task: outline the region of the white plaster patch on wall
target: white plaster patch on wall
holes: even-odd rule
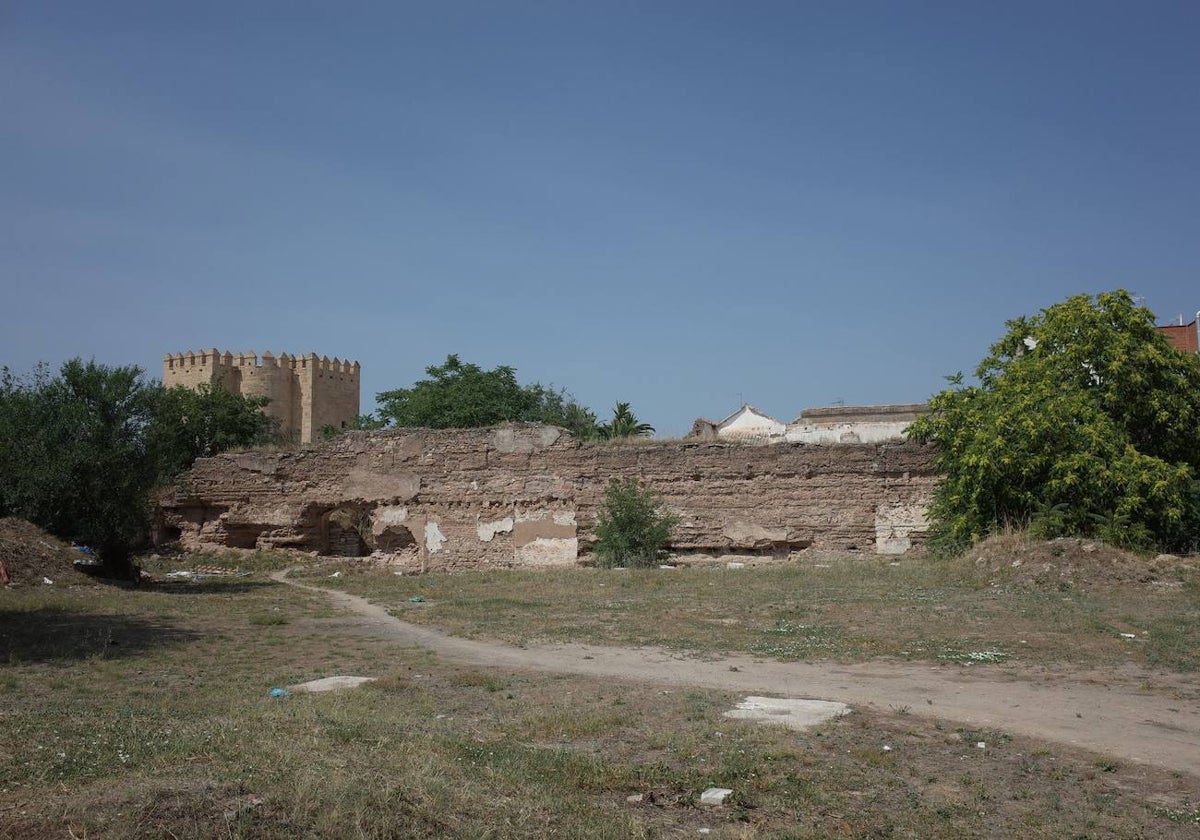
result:
[[[446,537],[440,530],[436,522],[430,521],[425,524],[424,530],[426,547],[431,554],[439,551],[442,546],[446,541]]]
[[[403,506],[379,506],[371,513],[371,533],[378,540],[396,526],[404,526],[408,519],[408,509]]]
[[[574,509],[566,511],[555,511],[553,514],[553,520],[557,525],[572,526],[577,525]]]
[[[574,565],[578,556],[578,538],[546,538],[540,537],[515,549],[514,558],[517,564],[531,566],[565,566]]]
[[[923,533],[928,529],[927,504],[902,504],[892,503],[879,505],[876,511],[875,527],[876,537],[876,553],[892,555],[904,554],[912,548],[911,535],[915,532]]]
[[[408,511],[406,507],[402,506],[380,506],[375,508],[372,514],[373,521],[376,525],[383,526],[399,524],[405,523],[408,519]]]
[[[490,542],[498,533],[511,533],[514,526],[514,521],[512,517],[508,517],[494,522],[480,522],[478,525],[478,535],[481,542]]]

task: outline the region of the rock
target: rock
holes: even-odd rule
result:
[[[720,788],[714,788],[706,789],[701,795],[700,801],[702,805],[722,805],[728,796],[734,792],[730,789]]]
[[[748,696],[733,709],[724,713],[724,717],[774,723],[780,723],[795,729],[804,729],[846,714],[850,711],[850,707],[843,703],[831,701]]]
[[[639,793],[627,796],[626,801],[629,803],[634,804],[641,803],[644,799],[644,794]]]
[[[376,678],[356,676],[332,676],[291,686],[292,691],[317,693],[347,688],[356,687],[375,680]]]

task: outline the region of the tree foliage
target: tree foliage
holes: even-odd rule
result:
[[[111,575],[130,576],[129,551],[146,537],[150,515],[149,493],[157,483],[190,466],[195,457],[257,442],[269,423],[259,410],[262,403],[210,390],[195,394],[145,381],[138,366],[111,367],[75,359],[65,362],[55,376],[43,365],[26,377],[16,377],[6,367],[0,375],[0,516],[17,516],[32,521],[57,536],[95,548]]]
[[[346,431],[373,431],[386,428],[387,421],[373,413],[357,415],[345,428],[330,424],[324,424],[319,430],[319,435],[322,440],[331,440]]]
[[[597,537],[595,552],[600,565],[611,567],[650,567],[658,564],[666,554],[665,548],[669,543],[672,531],[679,519],[668,510],[660,497],[650,489],[641,487],[635,478],[622,479],[612,478],[608,484],[594,530]]]
[[[166,480],[189,468],[197,458],[210,456],[227,450],[268,443],[277,436],[276,424],[262,410],[270,400],[265,397],[247,397],[230,393],[222,388],[204,384],[195,390],[181,386],[158,389],[154,397],[154,421],[150,427],[149,446],[158,458],[158,474],[160,479]]]
[[[515,368],[501,365],[487,372],[475,364],[463,362],[458,355],[450,354],[444,363],[426,368],[428,379],[418,381],[411,387],[378,393],[377,399],[380,404],[379,417],[398,427],[459,428],[485,427],[504,422],[540,422],[563,427],[582,438],[595,437],[596,416],[563,391],[545,387],[539,383],[523,386],[517,382]]]
[[[961,374],[950,379],[952,387],[932,397],[929,414],[912,424],[909,437],[938,444],[937,462],[944,476],[932,502],[933,542],[947,548],[966,546],[1000,526],[1029,524],[1038,536],[1094,535],[1117,544],[1175,549],[1195,547],[1200,532],[1200,357],[1175,351],[1155,326],[1153,312],[1137,305],[1125,290],[1095,296],[1078,295],[1031,316],[1007,321],[1007,331],[977,367],[978,385],[963,386]]]
[[[633,412],[628,402],[618,402],[614,408],[613,419],[607,423],[600,425],[597,429],[599,437],[607,440],[634,437],[643,437],[653,434],[655,430],[651,425],[640,421]]]

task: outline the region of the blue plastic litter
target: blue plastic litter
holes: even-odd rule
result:
[[[285,698],[291,695],[287,689],[275,687],[271,689],[270,694],[271,698]]]
[[[96,557],[95,551],[91,548],[87,546],[77,545],[72,547],[77,551],[87,556],[92,557]]]
[[[411,603],[422,603],[426,600],[423,596],[419,595],[415,595],[405,600]]]

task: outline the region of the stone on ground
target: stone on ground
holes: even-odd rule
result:
[[[849,713],[850,707],[844,703],[831,701],[748,696],[733,709],[724,713],[725,717],[737,719],[778,723],[796,729],[805,729]]]
[[[377,678],[357,676],[333,676],[310,681],[292,686],[292,691],[303,692],[311,692],[316,693],[356,687],[365,683],[373,681]]]
[[[701,804],[706,805],[719,805],[723,804],[726,798],[734,792],[730,789],[713,787],[704,791],[701,796]]]

